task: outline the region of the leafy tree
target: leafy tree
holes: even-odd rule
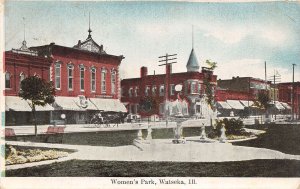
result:
[[[213,88],[210,82],[210,78],[206,78],[208,77],[204,78],[205,92],[207,98],[206,100],[207,102],[213,110],[214,104],[214,97]],[[208,69],[212,71],[217,67],[217,62],[213,62],[209,60],[206,60],[206,65],[207,63],[209,67]]]
[[[270,105],[269,106],[270,100],[270,99],[267,93],[265,92],[259,92],[257,96],[255,102],[254,100],[254,105],[263,110],[266,112]]]
[[[37,129],[36,110],[36,106],[45,106],[46,104],[50,104],[54,102],[55,90],[53,86],[52,82],[48,82],[36,76],[32,76],[25,78],[21,83],[21,89],[19,93],[19,96],[24,99],[30,101],[30,106],[32,110],[34,125],[35,123],[35,134],[37,137]]]

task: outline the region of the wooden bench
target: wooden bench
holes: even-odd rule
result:
[[[49,126],[47,129],[46,134],[53,134],[64,133],[64,131],[65,127],[61,126]]]
[[[63,143],[63,139],[65,127],[63,126],[49,126],[47,129],[46,133],[45,133],[46,135],[45,142],[49,142],[49,138],[53,138],[52,139],[54,138],[49,136],[60,135],[57,137],[59,137],[58,139],[60,143]],[[56,137],[55,137],[56,139],[58,138]]]
[[[5,137],[9,137],[16,136],[14,130],[15,129],[9,128],[5,128]]]

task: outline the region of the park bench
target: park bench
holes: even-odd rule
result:
[[[45,133],[46,135],[45,142],[49,142],[49,140],[50,136],[54,136],[56,140],[57,138],[61,144],[63,140],[64,129],[65,131],[65,126],[49,126],[47,129],[46,133]]]
[[[5,128],[5,137],[11,137],[16,136],[14,130],[15,129],[9,128]]]

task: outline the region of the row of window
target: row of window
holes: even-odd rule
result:
[[[157,86],[152,86],[152,90],[150,86],[146,86],[144,95],[146,96],[150,96],[152,91],[152,96],[156,96],[157,94]],[[139,96],[139,87],[133,87],[129,88],[128,92],[128,96],[131,97],[135,97]],[[159,96],[164,96],[165,94],[165,87],[164,85],[160,85],[159,88]],[[175,93],[175,86],[176,85],[172,84],[170,86],[170,95],[174,95]],[[124,92],[126,91],[122,90],[122,95],[125,96]]]
[[[90,88],[91,92],[96,92],[97,80],[97,76],[96,71],[98,70],[94,67],[90,67]],[[74,65],[72,64],[68,64],[67,68],[68,86],[68,90],[73,90],[74,76]],[[106,78],[108,73],[106,68],[102,68],[100,74],[100,78],[101,93],[106,93],[107,89],[107,82]],[[55,64],[55,88],[59,90],[61,89],[61,62],[60,64],[59,62]],[[85,82],[84,82],[86,78],[85,73],[86,69],[83,65],[79,65],[80,78],[79,79],[80,90],[83,91],[85,90]],[[111,94],[115,94],[116,92],[116,71],[112,69],[111,74],[111,81],[110,79],[111,85]]]
[[[11,76],[10,72],[5,72],[5,88],[10,89],[11,87]],[[19,78],[19,87],[20,85],[22,80],[25,79],[25,75],[22,71],[22,73],[20,73]]]
[[[193,94],[199,94],[201,90],[201,86],[199,82],[198,82],[192,81],[194,82],[190,82],[188,86],[188,93]],[[157,94],[157,86],[153,85],[155,86],[146,86],[145,89],[144,95],[146,96],[150,96],[152,93],[152,96],[156,96]],[[137,97],[139,94],[139,87],[130,87],[128,91],[128,96],[131,97]],[[159,88],[159,96],[164,96],[165,94],[165,85],[160,85]],[[175,95],[175,84],[170,84],[170,89],[169,91],[170,95]],[[126,91],[122,90],[122,95],[125,96],[125,92]]]

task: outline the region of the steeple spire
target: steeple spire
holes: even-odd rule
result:
[[[23,17],[23,33],[24,39],[22,43],[22,45],[20,49],[23,50],[28,50],[27,45],[26,39],[25,36],[25,17]]]
[[[192,24],[192,49],[194,49],[194,28]]]
[[[89,25],[88,34],[89,32],[88,38],[91,38],[91,34],[92,30],[90,28],[90,11],[89,13]]]

